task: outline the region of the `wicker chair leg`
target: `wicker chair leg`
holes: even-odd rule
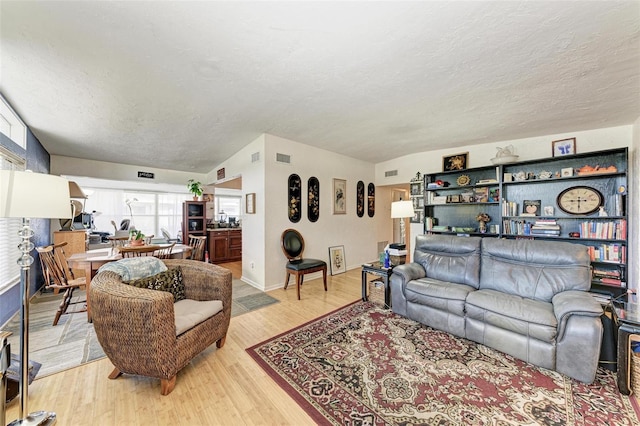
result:
[[[165,396],[172,392],[175,387],[176,381],[176,375],[175,375],[169,379],[161,379],[161,393],[164,397]]]
[[[109,374],[108,378],[113,380],[118,378],[118,377],[122,375],[122,372],[116,368],[114,368],[114,370]]]
[[[226,339],[226,335],[220,339],[216,342],[216,347],[218,348],[222,348],[224,346]]]

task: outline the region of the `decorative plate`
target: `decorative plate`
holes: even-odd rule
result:
[[[465,186],[470,184],[470,177],[467,175],[462,175],[458,177],[456,181],[459,186]]]

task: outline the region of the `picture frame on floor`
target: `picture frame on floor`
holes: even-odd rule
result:
[[[344,246],[335,246],[329,247],[330,273],[332,276],[337,274],[346,273],[346,262],[345,257]]]

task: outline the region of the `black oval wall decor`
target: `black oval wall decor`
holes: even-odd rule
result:
[[[373,183],[369,183],[368,186],[368,216],[370,217],[374,217],[375,211],[375,186]]]
[[[300,221],[301,217],[301,181],[300,177],[296,174],[291,174],[288,179],[288,215],[290,222],[296,223]]]
[[[307,214],[309,222],[316,222],[319,217],[319,180],[315,177],[310,177],[308,180],[308,197]]]
[[[356,209],[357,215],[358,217],[362,217],[364,216],[365,206],[364,200],[365,196],[365,186],[363,181],[358,181],[357,186],[356,196],[357,204]]]

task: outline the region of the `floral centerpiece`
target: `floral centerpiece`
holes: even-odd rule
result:
[[[486,213],[484,212],[480,212],[476,217],[476,221],[478,221],[479,225],[479,232],[484,233],[486,232],[486,223],[490,221],[491,217]]]

